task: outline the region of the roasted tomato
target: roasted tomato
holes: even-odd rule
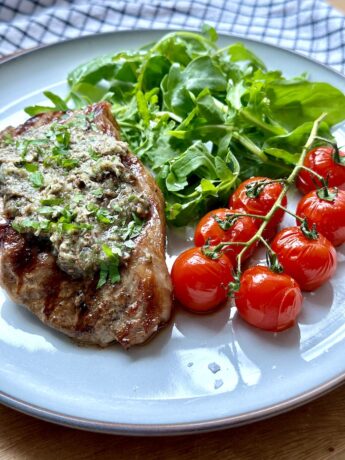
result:
[[[202,246],[206,244],[215,245],[222,242],[247,242],[254,236],[257,230],[257,225],[254,219],[245,216],[234,218],[234,213],[244,213],[240,210],[231,210],[226,208],[222,208],[210,212],[203,217],[197,225],[194,238],[194,242],[196,246]],[[225,248],[223,251],[230,259],[234,265],[236,262],[236,257],[243,248],[243,245],[232,245]],[[257,245],[253,243],[245,252],[242,261],[251,256]]]
[[[250,324],[258,328],[269,331],[276,332],[284,330],[293,326],[301,309],[302,301],[302,294],[298,283],[288,275],[283,273],[276,273],[264,266],[253,266],[245,271],[242,275],[240,281],[240,288],[235,297],[236,306],[241,317]]]
[[[329,279],[335,272],[337,264],[336,252],[333,246],[322,234],[314,235],[314,238],[307,237],[299,227],[288,227],[279,232],[273,241],[271,246],[276,255],[285,272],[296,280],[303,291],[311,291],[316,289]]]
[[[228,285],[233,279],[232,271],[233,267],[228,257],[222,254],[216,259],[212,259],[203,254],[200,248],[192,248],[185,251],[178,256],[173,265],[171,274],[175,297],[183,306],[190,310],[201,313],[213,310],[227,299],[228,291]]]
[[[311,191],[301,199],[297,207],[296,214],[301,217],[306,219],[310,228],[315,223],[317,231],[325,237],[335,246],[339,246],[345,242],[345,191],[339,190],[336,188],[330,188],[327,199],[322,197],[323,189],[319,190]]]
[[[324,178],[328,180],[328,185],[332,187],[336,186],[345,189],[345,167],[342,163],[345,159],[345,152],[337,151],[331,146],[324,146],[320,147],[317,147],[308,152],[303,165],[309,168]],[[297,178],[296,183],[297,188],[304,194],[305,194],[323,185],[313,174],[305,170],[301,170]]]
[[[236,209],[244,209],[247,213],[265,216],[269,212],[279,196],[283,187],[281,183],[277,182],[271,182],[271,179],[263,177],[253,177],[243,182],[239,187],[238,187],[230,198],[229,203],[229,207]],[[267,239],[271,239],[275,233],[278,225],[281,221],[285,212],[279,208],[272,217],[264,232],[263,236]],[[287,203],[287,199],[285,196],[282,202],[282,206],[286,207]],[[261,221],[257,218],[257,224],[260,225]],[[264,185],[266,181],[268,185]]]

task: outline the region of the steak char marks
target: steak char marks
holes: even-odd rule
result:
[[[134,240],[135,246],[131,248],[130,255],[120,267],[121,281],[114,283],[108,282],[97,289],[99,271],[87,276],[72,276],[60,268],[49,238],[38,237],[29,232],[19,233],[12,227],[10,218],[3,211],[0,226],[1,257],[0,262],[0,282],[14,302],[23,305],[37,316],[42,322],[80,342],[105,346],[116,341],[126,348],[146,341],[165,323],[169,320],[172,304],[172,287],[165,261],[165,245],[166,237],[164,211],[164,202],[160,191],[152,176],[133,153],[127,152],[122,158],[122,163],[135,178],[135,186],[142,194],[149,204],[148,216],[139,235]],[[70,113],[71,118],[77,113],[91,115],[95,129],[119,140],[119,130],[107,103],[103,102],[88,107],[83,111]],[[32,128],[49,126],[70,115],[60,112],[42,114],[32,118],[17,128],[7,128],[0,137],[11,135],[15,140]]]

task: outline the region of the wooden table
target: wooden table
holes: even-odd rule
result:
[[[183,437],[145,438],[132,438],[121,436],[113,436],[84,432],[58,426],[29,417],[0,405],[0,460],[22,460],[61,459],[65,460],[84,459],[148,460],[191,459],[254,460],[345,460],[345,384],[330,393],[300,408],[262,422],[218,432]],[[345,0],[330,0],[331,4],[345,11]]]

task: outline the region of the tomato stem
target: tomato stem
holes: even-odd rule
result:
[[[261,236],[260,235],[260,240],[264,245],[266,248],[268,252],[273,252],[272,248],[270,246],[266,240]]]
[[[270,184],[275,183],[283,183],[287,180],[285,179],[279,179],[269,180],[263,179],[251,183],[246,185],[246,195],[250,198],[254,198],[258,197],[265,187]]]
[[[308,139],[303,149],[298,162],[287,179],[280,179],[269,181],[269,183],[275,182],[279,182],[283,184],[282,190],[274,204],[266,216],[261,216],[253,214],[238,213],[238,214],[261,219],[262,223],[255,235],[251,239],[246,242],[228,242],[220,243],[214,247],[207,245],[203,246],[202,251],[208,257],[213,258],[217,258],[220,251],[224,248],[231,245],[240,245],[244,247],[237,256],[237,273],[239,277],[241,273],[241,264],[243,255],[249,247],[258,241],[261,240],[268,250],[270,256],[269,265],[273,270],[278,272],[282,270],[276,255],[272,250],[267,242],[263,237],[263,233],[270,221],[272,217],[278,209],[282,209],[295,217],[299,219],[300,218],[282,206],[282,202],[290,187],[295,181],[301,169],[308,169],[303,164],[308,151],[317,137],[317,132],[320,124],[327,114],[325,113],[315,120]],[[311,170],[309,171],[313,173],[324,183],[324,179],[316,173]]]
[[[301,165],[300,168],[308,172],[314,176],[323,184],[325,179],[323,179],[325,178],[310,168],[306,167],[305,165]]]
[[[246,213],[231,213],[231,216],[240,217],[248,217],[257,219],[266,220],[266,216],[262,215]]]
[[[339,164],[343,165],[338,146],[336,142],[326,138],[320,136],[316,136],[315,139],[315,140],[319,140],[324,142],[327,144],[331,145],[333,149],[333,158],[334,162]]]
[[[277,254],[273,251],[271,247],[265,239],[264,239],[261,235],[260,240],[264,245],[266,248],[266,258],[267,264],[270,269],[271,270],[276,273],[280,273],[284,270],[282,266],[279,262]]]
[[[313,126],[308,139],[303,149],[300,157],[298,162],[289,176],[285,181],[281,192],[276,201],[268,213],[266,214],[265,219],[256,233],[244,246],[240,253],[237,256],[237,268],[240,273],[241,269],[241,261],[244,254],[247,249],[253,244],[257,241],[261,239],[263,233],[266,228],[272,217],[280,206],[282,206],[282,202],[288,191],[290,187],[295,181],[297,177],[300,170],[304,168],[303,164],[306,157],[308,151],[314,142],[317,137],[317,132],[320,124],[326,116],[328,114],[324,113],[318,118],[314,121]]]
[[[305,218],[304,220],[303,218],[302,223],[300,228],[305,237],[312,240],[317,240],[319,237],[319,235],[317,231],[316,226],[314,223],[311,228],[309,227],[308,222]]]
[[[304,219],[303,219],[299,216],[293,212],[289,210],[285,207],[280,205],[279,208],[288,214],[294,217],[299,221],[302,223]]]

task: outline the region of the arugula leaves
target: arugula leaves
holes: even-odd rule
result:
[[[26,107],[25,111],[28,115],[33,116],[44,112],[57,111],[64,111],[68,110],[68,107],[65,101],[59,96],[49,91],[44,91],[43,94],[53,103],[53,107],[45,106],[38,106],[38,105]]]
[[[48,110],[65,110],[69,101],[77,108],[89,103],[101,100],[108,100],[121,127],[123,137],[138,156],[153,172],[164,194],[168,221],[175,225],[185,225],[197,218],[210,207],[224,204],[237,182],[253,175],[277,178],[286,176],[296,163],[310,130],[311,122],[323,112],[329,113],[321,128],[323,137],[332,138],[330,127],[345,119],[345,96],[341,91],[326,83],[310,82],[305,74],[288,80],[278,71],[268,71],[263,62],[241,43],[232,44],[222,49],[217,46],[217,33],[212,27],[205,25],[201,34],[184,31],[169,33],[157,42],[136,51],[118,53],[96,58],[78,67],[67,76],[70,92],[64,101],[50,93],[46,94],[55,107],[28,108],[27,112],[32,114]]]

